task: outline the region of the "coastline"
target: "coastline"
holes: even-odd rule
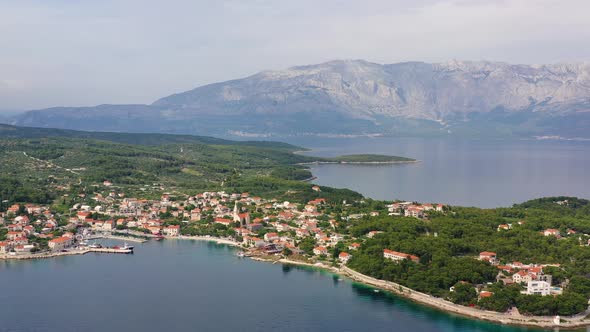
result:
[[[198,236],[181,236],[183,235],[175,237],[173,236],[166,236],[163,238],[168,239],[189,240],[203,241],[214,242],[218,244],[224,244],[236,247],[241,247],[241,244],[238,242],[226,239],[214,237]]]
[[[85,249],[83,250],[73,250],[65,252],[50,252],[35,254],[30,254],[32,253],[26,254],[12,255],[4,254],[0,255],[0,260],[22,260],[41,259],[52,258],[62,256],[83,255],[92,251],[89,249]]]
[[[561,324],[554,324],[554,316],[528,316],[518,315],[512,316],[508,314],[478,309],[455,304],[451,302],[425,294],[393,282],[376,279],[353,270],[345,266],[337,268],[323,264],[319,265],[296,261],[283,258],[276,260],[257,257],[251,257],[252,260],[263,262],[267,262],[305,266],[325,270],[350,279],[368,286],[377,288],[405,298],[422,305],[430,307],[448,314],[453,314],[473,319],[506,325],[541,328],[563,328],[578,329],[590,326],[590,318],[586,317],[590,314],[590,307],[585,311],[573,316],[561,317]]]
[[[448,301],[409,288],[393,282],[377,279],[360,273],[345,266],[336,267],[320,263],[310,263],[284,258],[278,258],[253,256],[248,258],[258,262],[279,263],[287,265],[293,265],[304,266],[327,271],[363,284],[372,287],[395,294],[420,304],[449,314],[453,314],[473,319],[506,325],[542,328],[563,328],[578,329],[590,326],[590,307],[585,311],[573,316],[561,317],[561,323],[557,324],[554,321],[554,316],[533,316],[513,315],[458,305]],[[6,254],[0,255],[0,260],[21,260],[40,259],[74,255],[83,255],[93,251],[90,249],[74,250],[66,252],[14,255],[14,256]],[[165,236],[166,239],[205,241],[242,248],[241,243],[227,239],[203,236]]]
[[[331,164],[344,165],[348,164],[353,165],[378,165],[401,164],[407,164],[420,163],[422,160],[412,160],[408,161],[359,161],[355,162],[347,161],[318,161],[302,163],[297,163],[296,165],[306,166],[307,165],[314,165]]]

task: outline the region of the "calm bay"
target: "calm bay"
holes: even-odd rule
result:
[[[329,273],[307,268],[266,263],[237,258],[233,248],[208,242],[168,240],[136,244],[136,253],[132,255],[91,254],[30,261],[0,261],[0,276],[4,285],[0,298],[0,331],[247,331],[491,331],[526,331],[527,329],[502,326],[446,314],[373,289]]]

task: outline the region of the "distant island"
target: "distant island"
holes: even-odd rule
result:
[[[398,156],[394,156],[375,154],[354,154],[350,155],[345,155],[329,158],[318,158],[317,160],[310,162],[300,163],[300,165],[311,164],[386,164],[409,163],[413,163],[418,162],[418,160],[410,158]]]

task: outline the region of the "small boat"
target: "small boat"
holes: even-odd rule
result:
[[[134,246],[130,246],[125,242],[123,247],[120,248],[122,249],[129,250],[133,250],[134,248]]]
[[[88,247],[93,248],[102,248],[102,245],[95,243],[92,244]]]
[[[372,290],[376,293],[379,293],[380,291],[376,289]]]
[[[245,257],[245,253],[242,251],[241,251],[236,254],[239,258],[243,258]]]

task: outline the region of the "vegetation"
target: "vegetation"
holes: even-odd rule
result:
[[[476,259],[481,251],[494,251],[503,262],[518,261],[528,263],[560,264],[558,268],[546,268],[546,273],[553,274],[558,282],[568,283],[563,295],[555,297],[521,295],[519,286],[506,286],[496,282],[492,288],[493,295],[478,304],[487,309],[504,311],[515,304],[522,313],[539,315],[554,314],[568,315],[585,310],[590,292],[590,249],[586,244],[589,238],[586,234],[590,233],[590,201],[568,197],[558,197],[533,200],[510,208],[484,209],[454,207],[448,214],[432,214],[427,222],[412,218],[395,218],[384,216],[362,219],[350,228],[352,236],[361,236],[373,230],[384,231],[371,239],[367,239],[359,251],[354,254],[348,266],[354,269],[377,278],[393,281],[423,292],[450,299],[461,304],[474,301],[471,291],[453,295],[449,287],[466,284],[472,287],[495,281],[499,270],[487,263]],[[384,248],[420,256],[420,262],[416,263],[406,260],[401,263],[395,263],[383,258]],[[558,228],[564,236],[561,240],[554,236],[543,236],[542,231],[548,228]],[[498,231],[498,224],[512,224],[512,229]],[[565,236],[568,230],[576,230],[576,234]],[[555,202],[566,202],[561,205]]]
[[[109,181],[132,194],[141,189],[145,195],[151,193],[155,196],[161,193],[157,188],[187,192],[197,192],[211,190],[244,191],[254,191],[258,194],[289,199],[311,199],[319,197],[318,193],[311,190],[309,185],[300,181],[311,177],[309,169],[297,164],[317,160],[318,158],[292,153],[303,149],[288,144],[273,142],[235,142],[213,138],[193,136],[107,133],[97,133],[52,129],[16,127],[1,125],[0,130],[0,179],[0,199],[15,202],[48,203],[57,197],[57,193],[70,194],[80,194],[87,185]],[[323,196],[333,196],[336,200],[360,198],[359,194],[346,190],[327,189]]]

